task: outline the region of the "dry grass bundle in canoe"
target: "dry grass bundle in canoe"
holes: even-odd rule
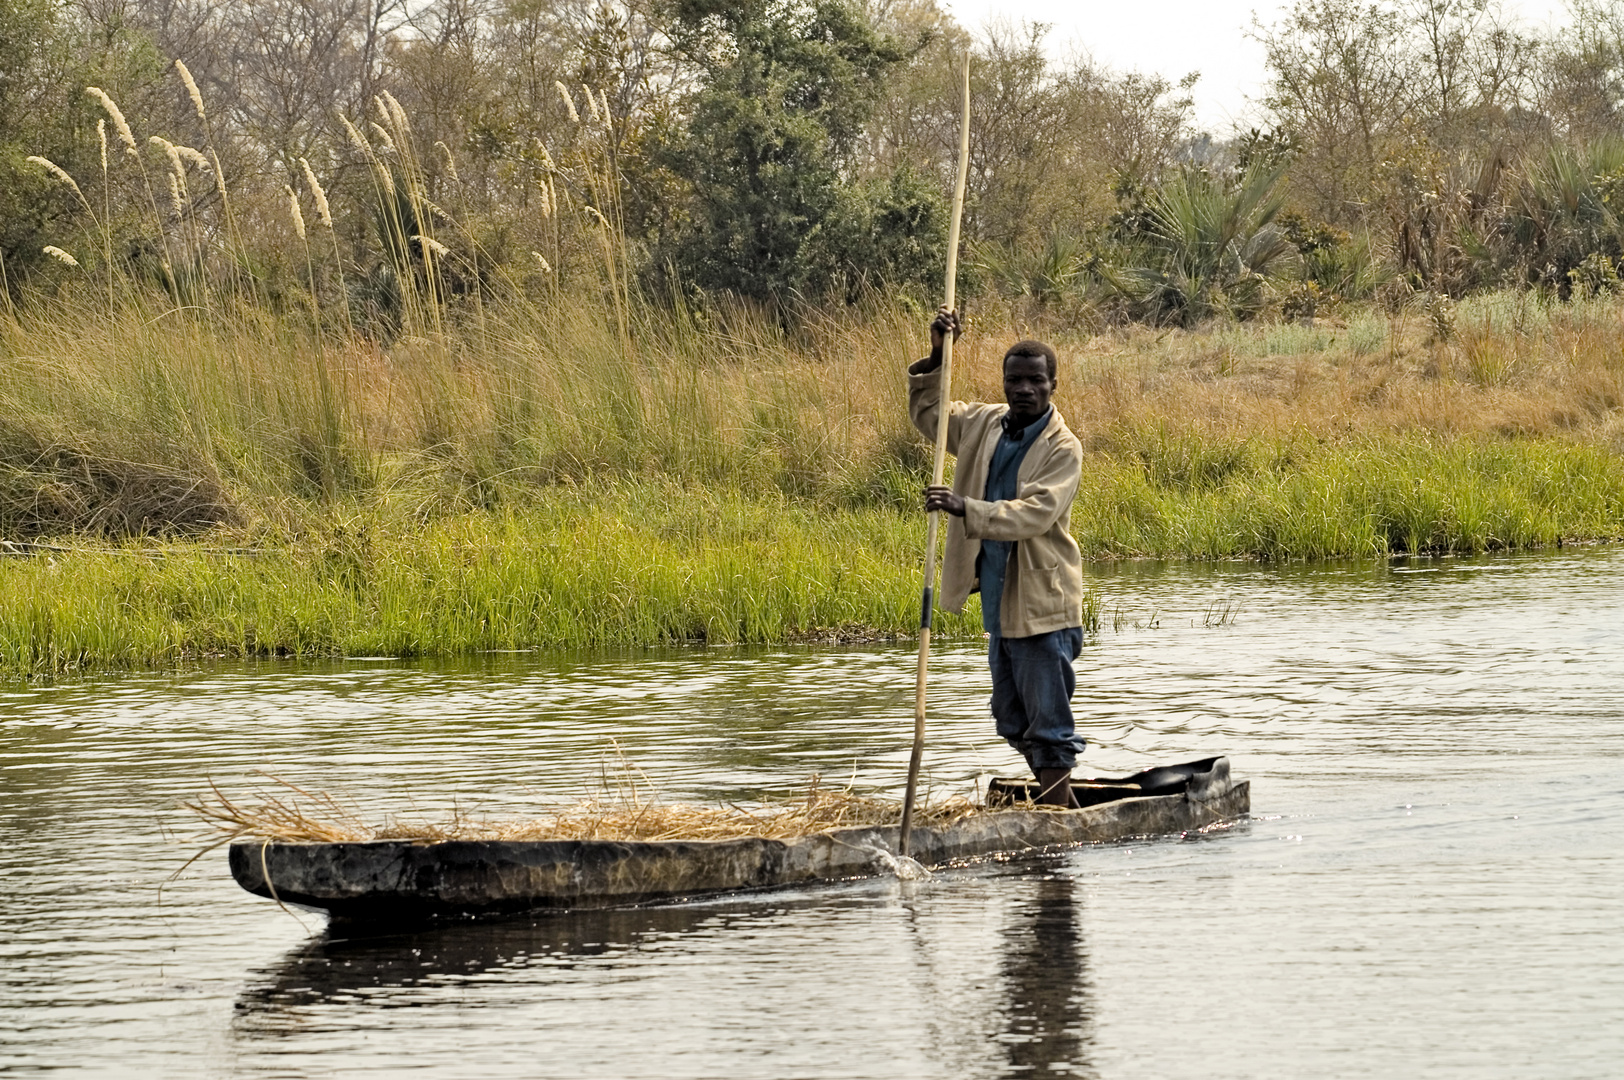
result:
[[[614,840],[618,841],[719,840],[752,837],[787,839],[841,827],[897,825],[901,817],[901,802],[861,795],[848,788],[825,788],[814,775],[804,794],[767,801],[752,810],[733,804],[713,806],[666,802],[634,785],[545,811],[537,817],[486,818],[454,811],[438,821],[413,821],[391,816],[378,825],[366,823],[359,812],[327,794],[310,792],[274,778],[275,790],[260,789],[244,800],[230,798],[211,782],[209,794],[183,804],[220,833],[217,843],[249,838],[286,842],[341,842],[399,840],[428,843],[452,840]],[[914,808],[916,822],[940,827],[982,810],[961,795]]]

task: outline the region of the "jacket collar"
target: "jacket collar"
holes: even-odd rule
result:
[[[1013,428],[1010,421],[1011,414],[1008,409],[999,417],[999,425],[1004,435],[1016,440],[1029,441],[1038,434],[1046,430],[1055,414],[1055,406],[1051,403],[1047,410],[1029,424],[1020,428]],[[1028,431],[1033,428],[1037,429],[1028,436]]]

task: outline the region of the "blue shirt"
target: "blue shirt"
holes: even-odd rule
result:
[[[995,448],[990,462],[984,496],[986,501],[1007,501],[1017,498],[1019,467],[1038,436],[1046,427],[1053,410],[1052,406],[1023,429],[1012,429],[1007,413],[1001,421],[1003,432]],[[995,635],[1000,634],[1000,617],[1001,599],[1008,560],[1016,544],[1012,541],[982,540],[977,564],[984,630]]]

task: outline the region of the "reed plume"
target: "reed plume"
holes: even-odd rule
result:
[[[574,123],[580,123],[580,118],[573,99],[567,87],[560,81],[555,81],[555,85],[566,107],[570,120]]]
[[[284,190],[287,197],[290,215],[295,231],[299,239],[306,240],[306,228],[297,196],[291,186],[285,185]]]
[[[329,229],[333,229],[333,221],[328,201],[324,190],[307,160],[301,156],[298,160],[311,192],[316,206],[319,223]]]
[[[76,181],[62,168],[43,156],[34,155],[26,158],[27,162],[41,166],[52,176],[68,186],[78,198],[82,205],[94,216],[94,211]]]
[[[208,118],[201,93],[189,70],[182,60],[177,58],[174,62],[174,66],[188,93],[200,122],[208,125]]]
[[[86,88],[86,93],[96,98],[112,120],[119,136],[131,152],[137,152],[137,143],[130,128],[117,104],[102,89],[91,86]]]

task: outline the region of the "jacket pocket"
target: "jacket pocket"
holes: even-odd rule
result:
[[[1016,603],[1021,615],[1026,622],[1042,619],[1061,613],[1066,609],[1067,598],[1061,579],[1062,570],[1058,567],[1044,568],[1030,568],[1022,567],[1020,575],[1020,588]]]

